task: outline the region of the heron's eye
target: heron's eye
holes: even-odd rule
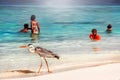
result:
[[[29,48],[34,48],[31,46],[29,46]]]

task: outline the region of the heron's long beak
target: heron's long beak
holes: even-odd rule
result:
[[[21,45],[23,46],[19,46],[19,48],[27,48],[27,46],[25,45]]]

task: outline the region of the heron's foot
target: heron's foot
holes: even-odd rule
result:
[[[40,71],[38,71],[37,70],[36,75],[40,75]]]
[[[40,73],[36,72],[36,75],[40,75]]]

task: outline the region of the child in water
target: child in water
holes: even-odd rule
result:
[[[97,34],[97,30],[96,29],[92,29],[91,32],[92,32],[89,36],[90,39],[96,41],[100,40],[101,38],[99,34]]]
[[[20,32],[27,33],[29,29],[29,25],[28,24],[24,24],[24,28],[20,30]]]

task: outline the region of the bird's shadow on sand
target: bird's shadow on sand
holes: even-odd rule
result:
[[[16,72],[28,74],[31,73],[37,73],[35,71],[27,70],[13,70],[10,72]]]
[[[51,72],[47,72],[43,71],[39,73],[34,71],[28,70],[14,70],[10,71],[7,72],[17,73],[21,73],[25,75],[22,76],[27,75],[29,75],[36,76],[48,74],[53,73]]]

